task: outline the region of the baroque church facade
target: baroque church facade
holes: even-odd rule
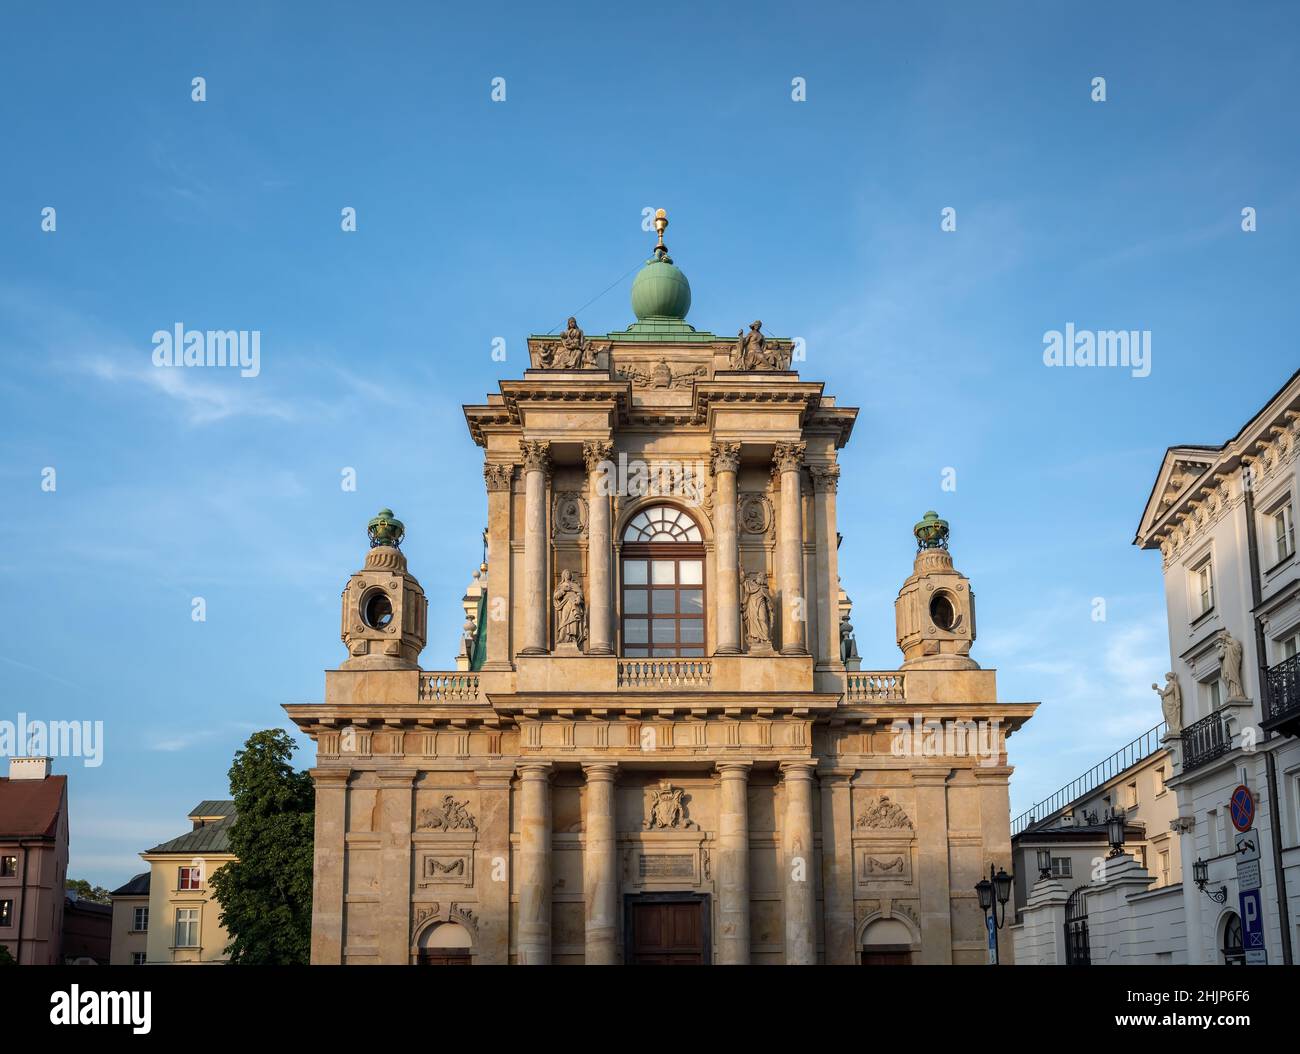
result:
[[[342,634],[348,657],[327,673],[324,702],[285,707],[317,747],[313,963],[543,964],[984,963],[989,953],[975,883],[1011,858],[1005,738],[1031,716],[1036,704],[999,702],[994,674],[969,657],[975,634],[974,594],[948,554],[948,525],[931,512],[915,527],[918,554],[895,603],[901,665],[889,671],[861,670],[837,569],[839,458],[858,415],[793,370],[794,344],[751,325],[729,340],[687,325],[691,288],[668,254],[660,211],[657,247],[633,283],[634,325],[596,339],[570,320],[562,335],[529,337],[530,369],[464,412],[471,439],[484,450],[488,557],[457,670],[422,670],[428,603],[400,548],[404,527],[385,509],[369,525],[371,548],[343,591]]]

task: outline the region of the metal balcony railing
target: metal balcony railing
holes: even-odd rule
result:
[[[1080,776],[1014,819],[1011,826],[1012,836],[1017,835],[1041,819],[1045,819],[1163,747],[1161,741],[1167,730],[1167,725],[1162,722],[1146,732]]]
[[[1300,653],[1269,668],[1267,673],[1268,687],[1268,720],[1292,717],[1300,717]]]
[[[1229,752],[1232,748],[1232,742],[1223,711],[1216,711],[1207,717],[1192,723],[1182,730],[1183,757],[1182,770],[1188,772],[1200,767]]]

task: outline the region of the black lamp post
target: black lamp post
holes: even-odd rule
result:
[[[1198,858],[1193,864],[1193,874],[1194,882],[1198,889],[1205,893],[1215,903],[1222,904],[1227,900],[1227,889],[1226,884],[1213,891],[1206,889],[1209,880],[1208,873],[1208,864],[1204,859]]]
[[[1041,848],[1037,850],[1037,862],[1041,880],[1049,879],[1051,876],[1051,853],[1050,848]]]
[[[1121,811],[1112,811],[1107,821],[1108,839],[1111,849],[1108,858],[1115,858],[1123,855],[1123,846],[1125,838],[1125,813]]]
[[[984,912],[987,930],[992,938],[993,946],[993,957],[992,966],[1000,963],[997,931],[1005,924],[1005,907],[1010,898],[1013,876],[999,867],[995,873],[995,866],[991,863],[989,879],[981,879],[975,887],[980,905]]]

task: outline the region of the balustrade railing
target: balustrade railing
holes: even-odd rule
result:
[[[420,701],[440,702],[447,701],[477,701],[479,694],[479,674],[472,672],[441,672],[421,671],[418,697]]]
[[[900,702],[905,700],[904,674],[896,671],[879,672],[860,671],[846,673],[846,701],[851,702]]]
[[[617,683],[619,688],[646,689],[698,688],[710,686],[712,676],[712,661],[707,659],[647,658],[643,659],[618,659]]]

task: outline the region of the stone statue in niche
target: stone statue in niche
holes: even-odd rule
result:
[[[750,650],[771,651],[772,645],[773,602],[766,580],[766,575],[760,571],[745,575],[742,585],[742,607],[744,631],[747,645]]]
[[[1244,690],[1242,669],[1243,653],[1242,645],[1225,629],[1218,639],[1218,652],[1220,659],[1220,673],[1226,693],[1226,701],[1243,700],[1247,699]]]
[[[1176,674],[1172,672],[1166,673],[1166,684],[1163,689],[1158,685],[1153,683],[1151,687],[1160,695],[1162,712],[1170,734],[1177,735],[1182,731],[1182,701],[1180,685]]]
[[[673,786],[668,780],[662,780],[657,790],[652,790],[649,811],[649,817],[644,823],[644,828],[649,830],[698,829],[698,824],[687,818],[684,800],[684,790]]]
[[[903,809],[886,795],[870,798],[857,822],[857,826],[862,827],[882,829],[891,829],[912,828],[912,822]]]
[[[581,649],[585,639],[585,599],[581,588],[576,581],[572,570],[565,570],[553,595],[556,628],[555,637],[557,645],[571,645]]]
[[[477,831],[476,822],[468,810],[468,801],[457,801],[452,794],[446,794],[438,807],[427,808],[420,811],[417,828],[423,830],[448,831],[461,830]]]

